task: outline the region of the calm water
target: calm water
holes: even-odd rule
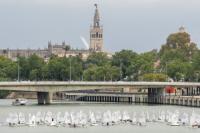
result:
[[[0,100],[0,122],[5,122],[5,120],[8,115],[8,113],[13,112],[23,112],[26,114],[30,113],[35,113],[38,111],[46,111],[57,112],[59,111],[64,113],[66,111],[78,111],[83,110],[84,112],[93,111],[100,111],[102,112],[108,110],[115,111],[119,110],[124,111],[133,112],[133,111],[138,113],[142,111],[154,111],[156,112],[160,110],[169,110],[174,111],[178,109],[181,112],[191,112],[194,108],[195,112],[200,113],[200,109],[198,108],[184,107],[178,106],[174,106],[148,105],[139,105],[131,104],[133,105],[125,104],[126,105],[118,104],[95,104],[79,103],[71,104],[73,103],[63,104],[55,104],[47,106],[40,106],[36,105],[36,101],[31,101],[28,106],[11,106],[11,104],[12,100]],[[95,133],[101,133],[105,132],[110,133],[108,132],[117,133],[134,133],[132,132],[139,133],[161,133],[159,132],[166,133],[195,133],[200,132],[200,129],[194,129],[187,127],[173,127],[169,126],[164,123],[163,124],[157,123],[148,123],[148,127],[143,127],[128,125],[121,125],[108,127],[100,126],[84,128],[79,128],[73,129],[75,128],[57,127],[50,127],[46,126],[32,127],[13,127],[1,126],[0,128],[2,133],[47,133],[45,132],[52,133]]]

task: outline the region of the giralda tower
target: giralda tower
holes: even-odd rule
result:
[[[90,33],[90,50],[93,51],[99,52],[103,51],[103,28],[104,27],[100,26],[100,17],[98,7],[96,3],[95,5],[95,13],[93,21],[93,25],[91,26]]]

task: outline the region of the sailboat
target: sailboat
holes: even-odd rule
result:
[[[157,121],[160,122],[165,122],[165,113],[166,112],[163,111],[159,112],[159,113]]]
[[[171,121],[170,125],[173,126],[180,126],[178,118],[178,115],[175,113],[173,113],[171,117]]]
[[[180,121],[183,126],[184,124],[184,126],[189,124],[189,117],[187,113],[183,113],[180,117]]]
[[[80,127],[87,127],[87,122],[88,120],[86,114],[82,111],[81,110],[78,114],[78,118],[76,119],[79,119],[79,123]],[[95,121],[94,123],[96,123]]]
[[[135,125],[137,124],[136,113],[134,111],[132,119],[132,124]]]
[[[146,120],[144,112],[143,111],[140,115],[139,119],[138,120],[138,125],[141,126],[146,126]]]
[[[18,124],[18,118],[17,114],[13,113],[10,113],[8,118],[6,119],[6,123],[7,122],[9,126],[17,126]]]
[[[111,112],[109,110],[105,112],[104,111],[102,121],[102,125],[107,126],[108,126],[112,125],[111,116]]]
[[[112,124],[114,125],[119,124],[122,118],[121,119],[121,115],[120,111],[115,111],[117,112],[113,112],[111,118]]]
[[[25,125],[26,123],[25,115],[24,114],[20,112],[18,115],[18,125]]]
[[[199,125],[196,119],[196,112],[195,114],[194,109],[190,117],[189,124],[191,127],[196,128],[199,126]]]
[[[89,121],[92,126],[97,126],[98,125],[95,117],[94,112],[91,112],[90,110],[89,115]]]
[[[45,114],[44,119],[44,123],[47,125],[51,125],[52,121],[52,112],[49,111]]]
[[[102,115],[100,111],[96,112],[96,119],[97,123],[100,123],[102,120]]]
[[[36,124],[35,117],[36,119],[35,115],[31,115],[29,112],[29,118],[28,116],[29,120],[28,118],[28,124],[27,122],[28,126],[34,127],[32,126],[36,126]]]
[[[124,111],[122,115],[122,121],[127,122],[131,122],[130,116],[129,116],[128,112]]]
[[[74,112],[71,112],[70,115],[71,122],[70,126],[75,128],[78,127],[79,127],[79,122]]]
[[[56,115],[57,126],[60,126],[64,124],[64,117],[63,117],[61,112],[58,112]]]
[[[36,113],[36,117],[35,120],[37,125],[41,125],[44,124],[44,117],[40,111]]]
[[[71,123],[70,116],[68,112],[65,112],[64,119],[64,126],[69,126]]]

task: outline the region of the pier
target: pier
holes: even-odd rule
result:
[[[83,101],[88,102],[107,103],[130,103],[128,104],[136,103],[155,104],[175,105],[182,106],[200,107],[200,96],[163,96],[155,97],[151,99],[149,99],[147,94],[138,93],[138,94],[116,94],[96,93],[97,94],[89,93],[66,93],[65,98],[66,99],[70,101]]]

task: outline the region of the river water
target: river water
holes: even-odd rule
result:
[[[108,110],[115,111],[119,110],[122,111],[126,111],[130,113],[132,112],[136,112],[138,113],[144,111],[157,112],[161,110],[165,110],[164,111],[168,110],[173,111],[178,110],[181,112],[192,112],[193,110],[197,113],[200,113],[200,109],[198,108],[187,107],[179,106],[154,105],[128,104],[111,104],[77,103],[54,104],[51,105],[45,106],[40,106],[36,104],[36,101],[30,101],[28,105],[26,106],[12,106],[11,104],[12,100],[0,100],[0,123],[5,122],[6,118],[7,117],[9,113],[16,112],[22,112],[26,114],[31,113],[35,113],[38,111],[46,111],[44,112],[50,111],[55,113],[60,111],[60,112],[64,113],[66,111],[70,112],[71,111],[79,111],[81,110],[85,112],[94,111],[98,111],[103,112]],[[178,126],[180,127],[174,127],[170,126],[165,123],[148,123],[148,125],[144,127],[129,125],[119,125],[107,127],[105,126],[97,126],[84,128],[54,127],[45,126],[27,127],[28,126],[22,127],[16,127],[0,126],[0,132],[3,133],[106,133],[104,132],[111,133],[109,132],[116,133],[170,133],[195,133],[200,132],[200,129],[195,129],[188,127]]]

